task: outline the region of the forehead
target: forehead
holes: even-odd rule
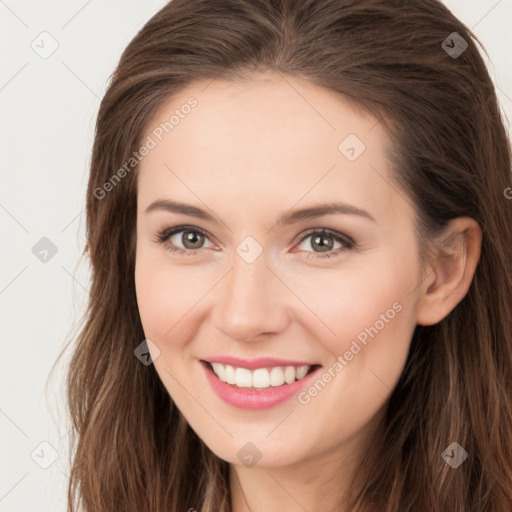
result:
[[[155,194],[175,196],[177,190],[191,198],[190,191],[197,196],[237,201],[246,197],[254,202],[261,199],[270,206],[274,201],[289,208],[299,201],[307,203],[319,200],[346,201],[359,206],[372,206],[372,212],[376,217],[389,210],[397,192],[390,184],[390,169],[384,153],[390,142],[384,128],[374,116],[358,108],[339,95],[303,80],[266,73],[233,82],[216,80],[194,83],[171,98],[162,106],[147,125],[143,140],[150,136],[157,144],[139,164],[139,197],[147,201],[155,199]],[[183,108],[191,98],[197,102],[193,108]]]

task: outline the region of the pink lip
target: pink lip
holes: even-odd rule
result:
[[[216,362],[246,369],[253,370],[259,368],[282,366],[300,366],[305,365],[312,366],[319,363],[303,362],[272,358],[260,358],[248,360],[248,359],[224,356],[214,356],[202,358],[204,361],[211,362]]]
[[[276,387],[272,387],[261,390],[255,390],[247,388],[239,388],[221,381],[213,371],[208,363],[201,361],[201,365],[204,369],[207,379],[215,393],[223,400],[230,405],[242,409],[261,410],[273,407],[287,400],[298,393],[315,378],[320,367],[317,368],[303,378],[292,383]]]

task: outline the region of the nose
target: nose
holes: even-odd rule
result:
[[[288,303],[291,299],[290,292],[276,275],[276,271],[268,267],[268,262],[263,253],[252,263],[247,262],[236,254],[233,260],[233,265],[231,269],[219,285],[212,315],[213,325],[228,337],[240,341],[252,341],[260,340],[263,335],[277,334],[285,329],[290,321]]]

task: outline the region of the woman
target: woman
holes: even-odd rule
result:
[[[68,374],[68,399],[75,432],[68,510],[207,511],[430,511],[512,511],[512,335],[510,309],[512,301],[512,221],[510,149],[492,82],[475,43],[476,37],[438,1],[350,0],[173,0],[150,20],[125,49],[99,110],[87,196],[87,251],[92,263],[91,299]]]

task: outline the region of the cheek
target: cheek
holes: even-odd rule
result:
[[[140,251],[136,259],[135,276],[136,294],[140,318],[145,337],[153,342],[149,346],[155,369],[169,393],[182,411],[187,410],[187,395],[182,386],[190,377],[190,341],[194,339],[195,334],[194,327],[200,324],[195,316],[197,309],[191,307],[199,300],[198,293],[189,293],[192,288],[182,267],[174,269],[166,262],[153,257],[145,257],[144,251]]]
[[[384,277],[367,272],[363,273],[354,272],[350,278],[339,280],[348,286],[336,289],[326,281],[324,289],[334,292],[310,294],[308,305],[329,327],[319,329],[317,319],[315,332],[317,346],[330,355],[318,379],[298,397],[303,412],[310,419],[311,431],[322,432],[322,440],[316,440],[317,447],[328,448],[329,439],[345,439],[356,433],[376,415],[388,399],[402,374],[415,325],[414,304],[410,292],[414,283],[413,268],[408,278],[406,268],[389,273]]]
[[[160,338],[159,334],[164,327],[164,322],[163,311],[167,307],[166,303],[168,299],[164,294],[165,288],[162,281],[160,273],[155,270],[143,256],[138,255],[136,260],[135,275],[135,282],[137,302],[142,325],[145,333],[148,338]]]
[[[379,332],[390,331],[390,326],[396,327],[407,315],[403,313],[413,296],[412,291],[416,283],[416,270],[412,261],[410,265],[397,265],[389,254],[381,257],[355,264],[340,264],[340,269],[315,269],[305,272],[281,273],[285,282],[293,283],[293,292],[305,306],[297,307],[296,312],[301,311],[299,318],[303,325],[307,325],[307,329],[315,333],[319,341],[334,353],[338,354],[348,349],[351,340],[359,335],[360,340],[364,343],[365,335],[369,338],[376,328]]]
[[[367,273],[357,279],[350,279],[345,290],[339,292],[336,297],[332,297],[327,307],[326,316],[333,327],[339,342],[334,342],[338,354],[350,349],[353,341],[358,341],[361,346],[369,346],[369,340],[380,338],[385,339],[390,336],[392,331],[397,331],[407,316],[404,312],[406,304],[406,295],[409,288],[406,282],[390,279],[390,275],[374,279]]]
[[[331,370],[336,377],[330,380],[338,382],[331,387],[356,396],[366,389],[375,391],[380,397],[379,388],[385,392],[397,382],[405,362],[415,325],[415,313],[414,294],[410,293],[416,285],[416,268],[414,263],[397,265],[390,256],[361,267],[344,268],[339,272],[319,273],[313,278],[295,276],[295,292],[302,298],[309,310],[300,315],[302,325],[314,335],[316,342],[327,357],[326,366],[329,367],[337,361],[341,364]]]
[[[377,411],[394,388],[403,370],[415,326],[415,304],[413,291],[417,283],[416,263],[397,265],[390,256],[359,268],[352,268],[345,270],[333,279],[332,275],[316,281],[308,296],[308,305],[322,321],[324,328],[316,330],[318,343],[331,355],[325,369],[325,386],[321,384],[303,396],[303,404],[309,403],[317,414],[322,414],[322,403],[336,403],[337,411],[333,416],[348,427],[351,422],[354,428]],[[306,293],[306,280],[302,284],[302,293]],[[350,420],[345,414],[351,410]]]
[[[135,278],[136,294],[139,313],[145,336],[153,341],[159,346],[160,350],[167,350],[162,341],[173,332],[173,327],[178,320],[177,316],[183,302],[176,290],[180,290],[179,273],[174,276],[169,276],[169,269],[159,264],[154,259],[147,257],[143,250],[137,252],[135,271]]]
[[[177,336],[176,332],[182,329],[185,323],[180,320],[189,317],[191,308],[205,292],[208,288],[199,274],[193,270],[193,266],[171,266],[164,251],[156,251],[143,246],[137,248],[135,271],[135,282],[138,307],[141,320],[146,336],[162,342],[165,338],[181,339],[183,335]]]

